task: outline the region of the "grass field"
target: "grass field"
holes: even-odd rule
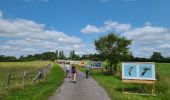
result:
[[[15,80],[12,82],[11,81],[11,85],[14,86],[13,84],[16,83],[15,81],[17,81],[17,84],[16,86],[8,89],[0,89],[3,91],[0,91],[0,100],[2,99],[5,100],[46,100],[48,96],[56,90],[56,88],[60,86],[63,81],[64,77],[64,73],[62,69],[56,64],[53,64],[53,62],[47,61],[37,61],[33,62],[6,62],[0,63],[0,87],[2,88],[2,85],[3,81],[8,73],[11,72],[12,74],[12,78]],[[30,78],[30,82],[32,82],[32,78],[37,74],[37,69],[41,68],[49,64],[49,63],[54,65],[53,66],[50,70],[51,70],[47,76],[46,80],[42,81],[39,83],[32,85],[30,84],[23,87],[21,84],[22,84],[22,80],[19,80],[15,79],[16,75],[17,76],[21,77],[18,74],[20,72],[27,71],[32,72],[29,76],[28,78]],[[17,74],[13,74],[16,73],[18,73]],[[22,72],[21,74],[23,74]],[[20,78],[22,79],[22,77]]]
[[[28,73],[26,81],[29,85],[31,83],[33,78],[36,76],[37,72],[38,69],[43,68],[43,67],[49,65],[47,64],[52,64],[52,62],[50,61],[34,61],[32,62],[0,62],[0,95],[4,93],[4,92],[3,88],[7,80],[8,74],[11,74],[11,81],[9,85],[13,87],[20,87],[20,86],[22,83],[22,79],[24,72],[28,72]]]
[[[53,62],[49,61],[33,61],[31,62],[0,62],[0,68],[3,69],[15,69],[19,70],[24,69],[35,69],[40,68],[47,65],[48,64]]]
[[[115,75],[110,76],[104,75],[102,71],[97,70],[97,71],[92,69],[91,71],[91,75],[98,83],[100,85],[105,89],[110,97],[114,100],[170,100],[170,67],[170,63],[156,63],[156,74],[157,78],[156,87],[156,92],[157,96],[143,96],[135,94],[123,94],[122,91],[122,86],[120,73],[118,76],[113,76]],[[151,85],[133,84],[125,84],[125,89],[126,89],[132,92],[138,92],[147,93],[151,93]],[[81,71],[85,71],[84,68],[80,68]]]

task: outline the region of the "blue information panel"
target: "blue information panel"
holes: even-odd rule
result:
[[[102,62],[100,61],[92,61],[92,68],[102,68]]]
[[[126,64],[124,68],[125,72],[125,76],[124,74],[125,77],[136,78],[137,77],[136,66],[135,64],[127,64],[127,66]]]
[[[122,63],[122,79],[134,79],[149,80],[156,80],[155,77],[155,64],[152,62],[141,62],[143,63],[137,62],[135,62],[131,63],[133,62],[129,62],[127,63]]]
[[[150,64],[142,64],[140,65],[139,66],[139,78],[152,78],[153,72],[152,65]]]

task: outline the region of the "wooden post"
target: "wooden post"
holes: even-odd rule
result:
[[[47,73],[48,68],[47,70],[47,66],[46,65],[43,69],[43,79],[47,80],[46,79]]]
[[[124,93],[124,83],[122,83],[122,93]]]
[[[11,77],[11,73],[8,73],[6,84],[6,87],[8,87],[10,83]]]
[[[152,87],[152,95],[155,95],[155,84],[153,84]]]
[[[152,93],[151,94],[147,94],[137,93],[130,93],[133,94],[148,95],[151,95],[156,96],[155,87],[155,82],[157,81],[153,80],[155,81],[151,80],[122,80],[122,84],[126,83],[130,83],[141,84],[147,84],[152,85],[152,91],[151,89]],[[122,85],[122,89],[123,93],[129,93],[125,91],[124,86],[125,85]]]
[[[35,83],[36,80],[39,79],[39,78],[42,73],[39,71],[36,77],[33,79],[32,84]]]
[[[25,70],[23,77],[23,80],[22,85],[24,86],[25,85],[25,81],[27,73]]]

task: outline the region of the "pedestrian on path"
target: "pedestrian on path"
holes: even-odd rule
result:
[[[86,65],[85,70],[86,68],[86,77],[88,80],[89,77],[90,65]]]
[[[75,66],[73,65],[71,69],[72,77],[73,78],[71,78],[74,83],[76,82],[76,80],[77,70]]]
[[[66,76],[66,78],[68,78],[70,73],[70,62],[67,62],[65,66]]]

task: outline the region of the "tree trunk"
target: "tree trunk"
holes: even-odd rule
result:
[[[114,63],[114,68],[115,76],[117,73],[117,65],[118,64]]]
[[[112,68],[113,64],[111,62],[109,65],[109,74],[112,75],[113,73],[113,66]]]

